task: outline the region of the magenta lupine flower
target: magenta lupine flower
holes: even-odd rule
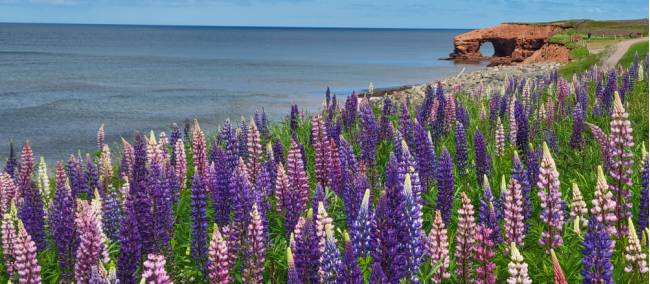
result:
[[[166,261],[164,256],[155,254],[149,254],[147,260],[144,261],[143,266],[142,280],[147,282],[145,283],[152,284],[173,284],[166,272],[165,267]]]
[[[512,177],[503,195],[504,198],[503,203],[503,209],[505,233],[505,241],[508,243],[514,243],[519,245],[523,244],[526,232],[525,231],[524,212],[523,203],[522,188],[517,179]]]
[[[455,253],[456,263],[456,271],[458,276],[458,280],[462,283],[470,283],[473,281],[472,272],[473,271],[472,264],[473,255],[475,243],[475,228],[474,209],[472,204],[466,193],[462,191],[461,196],[461,206],[458,210],[458,221],[456,235]]]
[[[454,95],[450,94],[445,98],[444,119],[444,124],[445,130],[450,130],[451,128],[454,124],[456,120],[455,121],[456,113],[456,107]]]
[[[283,205],[288,207],[287,208],[286,224],[287,232],[291,232],[296,223],[298,218],[306,206],[309,193],[309,188],[308,179],[304,167],[304,160],[298,144],[294,139],[292,145],[287,157],[287,174],[289,182],[289,187],[290,193],[286,196],[290,196],[290,202]]]
[[[604,133],[602,129],[595,125],[590,123],[584,123],[590,130],[600,148],[601,160],[603,163],[604,169],[607,170],[611,167],[609,165],[610,161],[610,146],[609,137]]]
[[[505,136],[502,122],[501,121],[500,117],[498,117],[495,132],[495,147],[497,156],[501,157],[504,153],[505,149]]]
[[[541,204],[542,211],[540,217],[545,226],[544,230],[541,235],[539,242],[544,248],[547,254],[554,248],[562,246],[562,232],[564,221],[563,202],[561,198],[560,187],[559,174],[557,170],[553,159],[546,143],[543,143],[543,156],[540,167],[540,171],[537,185],[539,188],[538,194],[541,200]]]
[[[18,231],[13,246],[15,257],[15,266],[18,277],[18,283],[29,284],[41,284],[41,275],[40,277],[41,268],[37,261],[37,250],[36,245],[20,221],[18,223]],[[77,261],[81,261],[81,259],[77,259]]]
[[[93,207],[90,202],[77,200],[77,214],[76,219],[77,233],[79,237],[79,246],[77,250],[75,268],[75,273],[76,281],[80,283],[84,283],[88,282],[91,276],[92,267],[100,265],[100,263],[108,258],[106,247],[103,242],[103,235],[101,227],[101,223],[98,218],[100,214]]]
[[[2,248],[4,265],[7,269],[7,273],[10,279],[15,275],[16,271],[16,260],[15,241],[17,240],[16,233],[16,229],[14,224],[15,218],[15,207],[11,213],[9,210],[3,214],[1,229],[2,239]]]
[[[175,163],[174,165],[175,173],[178,179],[178,182],[181,187],[185,187],[187,180],[187,163],[184,143],[182,139],[178,139],[174,147],[174,155]]]
[[[448,279],[450,277],[449,268],[449,245],[447,233],[447,230],[443,221],[442,216],[439,210],[436,210],[431,230],[426,243],[426,250],[428,255],[431,259],[431,265],[439,268],[432,276],[432,281],[435,283],[441,283],[444,279]]]
[[[34,169],[34,162],[33,153],[28,140],[23,146],[20,158],[20,162],[18,176],[16,180],[19,191],[19,195],[17,196],[23,197],[23,193],[26,187],[30,187],[29,186]]]
[[[249,171],[249,177],[251,184],[254,184],[257,180],[262,171],[263,163],[263,151],[261,142],[260,133],[258,129],[253,120],[250,121],[248,134],[247,141],[247,149],[248,154],[246,158],[246,164]]]
[[[491,284],[496,283],[496,265],[492,260],[495,255],[494,249],[495,245],[491,235],[492,235],[492,229],[484,224],[480,224],[476,229],[476,244],[474,248],[474,253],[477,264],[476,267],[476,276],[477,278],[475,283],[486,284]]]
[[[568,284],[568,283],[560,265],[559,260],[558,260],[554,250],[552,248],[551,251],[551,257],[554,275],[554,284]]]
[[[326,131],[321,117],[320,115],[314,115],[312,118],[312,126],[311,135],[312,144],[314,149],[315,163],[314,165],[316,176],[317,181],[323,186],[327,185],[328,177],[328,170],[329,166],[328,161],[329,141],[327,137]]]
[[[528,275],[528,266],[523,257],[519,251],[514,243],[511,243],[510,250],[510,258],[511,260],[508,265],[508,270],[509,276],[507,280],[507,284],[531,284],[532,282]]]
[[[250,213],[251,220],[248,226],[246,234],[247,238],[246,243],[245,261],[242,276],[245,283],[262,283],[263,279],[264,266],[266,255],[266,246],[265,229],[263,225],[262,218],[258,210],[257,204],[253,204]]]
[[[632,218],[628,218],[627,244],[624,249],[625,253],[626,267],[625,265],[624,271],[627,273],[631,273],[635,276],[638,275],[638,281],[645,277],[638,274],[643,274],[648,272],[647,254],[645,252],[642,248],[635,229],[633,223]]]
[[[453,197],[455,192],[453,170],[453,163],[450,155],[446,148],[443,145],[443,148],[438,165],[438,188],[436,205],[436,209],[440,211],[445,224],[449,224],[451,221],[451,213],[453,202]]]
[[[14,181],[10,174],[6,173],[0,173],[0,213],[4,213],[7,212],[12,202],[17,202],[16,197],[18,190]]]
[[[196,172],[198,172],[203,180],[206,180],[208,176],[208,168],[207,147],[204,134],[199,125],[198,120],[195,120],[193,130],[192,145],[194,166],[196,167]]]
[[[105,135],[104,124],[102,123],[99,128],[97,132],[97,146],[100,151],[102,149],[104,145]]]
[[[613,179],[612,190],[614,194],[616,205],[615,213],[617,217],[616,229],[618,237],[622,237],[627,230],[625,226],[625,219],[631,216],[631,193],[629,188],[632,186],[631,174],[632,176],[632,166],[634,162],[632,150],[634,146],[631,124],[628,118],[628,114],[624,108],[620,98],[617,93],[614,93],[614,103],[612,113],[612,119],[610,123],[610,174]]]
[[[209,247],[208,256],[208,278],[210,283],[221,284],[226,284],[230,282],[231,278],[229,274],[229,270],[234,260],[230,258],[227,241],[223,237],[217,224],[215,225]]]

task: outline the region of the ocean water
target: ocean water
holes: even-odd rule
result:
[[[325,89],[329,86],[341,102],[353,90],[364,90],[370,81],[377,88],[420,83],[456,74],[464,67],[468,71],[482,67],[478,65],[462,65],[440,59],[453,50],[453,37],[465,30],[340,29],[150,26],[27,24],[0,24],[0,153],[3,162],[6,157],[10,140],[20,144],[29,138],[36,156],[44,155],[49,162],[65,158],[71,153],[95,151],[96,132],[101,123],[105,124],[107,143],[117,145],[120,136],[132,139],[134,131],[168,130],[171,124],[198,118],[205,129],[214,129],[227,118],[237,121],[263,107],[272,120],[280,120],[288,113],[290,104],[296,103],[307,111],[320,108]]]

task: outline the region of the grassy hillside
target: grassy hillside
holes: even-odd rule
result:
[[[641,58],[642,58],[648,53],[649,43],[650,42],[646,41],[632,45],[618,63],[627,68],[634,59],[635,55],[638,55],[640,59]]]

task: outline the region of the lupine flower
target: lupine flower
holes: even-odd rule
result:
[[[247,161],[247,167],[249,171],[249,178],[251,183],[255,183],[262,171],[263,163],[263,153],[261,141],[260,134],[256,125],[252,119],[249,126],[247,141],[247,151],[248,153],[246,161]]]
[[[578,228],[586,227],[588,221],[586,217],[588,210],[585,202],[580,191],[580,190],[574,181],[572,184],[572,196],[571,205],[570,216],[574,222],[574,228]]]
[[[343,277],[342,273],[344,270],[343,264],[341,260],[341,256],[336,244],[336,241],[333,235],[333,231],[332,224],[325,224],[325,237],[326,239],[324,251],[320,261],[321,263],[319,274],[320,274],[320,283],[341,283]]]
[[[290,203],[284,203],[284,206],[288,206],[286,221],[285,226],[288,232],[291,232],[297,221],[298,217],[305,208],[309,193],[309,186],[307,176],[304,167],[304,163],[303,156],[298,145],[294,139],[292,145],[287,157],[287,176],[289,181],[290,191],[288,195],[290,198]]]
[[[389,281],[382,268],[380,263],[375,261],[372,265],[371,273],[369,281],[370,284],[374,284],[389,283]]]
[[[607,75],[607,83],[605,86],[603,93],[603,106],[605,114],[609,113],[612,107],[612,101],[614,98],[617,87],[617,76],[615,68],[610,68]]]
[[[538,180],[540,168],[540,159],[541,153],[534,149],[533,145],[529,143],[529,149],[526,153],[527,172],[530,186],[536,185]]]
[[[22,198],[24,189],[30,186],[31,180],[32,175],[34,170],[34,162],[33,153],[28,140],[23,146],[21,154],[20,159],[19,171],[17,179],[17,183],[19,190],[20,197]]]
[[[551,251],[551,259],[553,268],[554,276],[554,283],[557,284],[568,284],[566,278],[558,260],[554,250],[552,248]]]
[[[13,246],[15,261],[15,266],[18,277],[18,283],[33,284],[41,283],[41,275],[40,277],[41,268],[37,261],[37,250],[36,245],[20,220],[18,223],[18,231]],[[83,260],[77,259],[78,262]]]
[[[389,120],[392,110],[392,102],[389,96],[385,96],[383,101],[383,105],[379,125],[379,140],[386,140],[393,136],[392,131],[393,130]]]
[[[178,179],[178,183],[182,186],[186,185],[187,175],[187,166],[186,161],[185,146],[182,139],[178,139],[174,147],[174,155],[175,163],[174,165],[175,173]]]
[[[16,210],[14,205],[12,203],[12,208],[7,210],[3,215],[2,223],[1,227],[2,243],[2,247],[4,266],[6,267],[9,278],[13,278],[16,272],[16,254],[15,241],[17,240],[16,233],[16,229],[14,224],[16,217]]]
[[[561,198],[560,187],[559,174],[556,168],[555,163],[545,142],[543,145],[543,154],[537,186],[540,188],[538,194],[541,200],[541,207],[542,209],[540,217],[545,226],[544,230],[541,235],[539,242],[544,248],[547,254],[550,253],[550,249],[561,246],[563,242],[562,239],[562,230],[564,222],[563,202]]]
[[[358,261],[356,256],[354,247],[347,232],[344,231],[343,234],[344,244],[343,267],[343,278],[346,283],[355,284],[363,284],[363,276],[359,267]]]
[[[329,168],[328,171],[327,184],[329,184],[333,191],[340,195],[344,195],[343,188],[343,173],[344,169],[341,161],[339,147],[334,139],[330,138],[328,144],[329,146],[327,150],[327,163]],[[346,206],[347,204],[350,202],[346,202]]]
[[[446,130],[450,130],[452,126],[455,122],[456,111],[456,107],[455,100],[452,94],[450,94],[445,98],[444,119],[444,126]]]
[[[231,200],[229,184],[229,181],[231,173],[227,171],[227,167],[225,167],[225,163],[227,162],[225,152],[220,147],[215,151],[216,161],[211,164],[209,174],[210,176],[209,185],[215,211],[215,220],[218,225],[225,226],[228,222],[230,218]]]
[[[128,143],[128,141],[123,138],[121,138],[123,145],[123,156],[120,165],[120,174],[121,176],[125,176],[129,178],[132,178],[134,158],[134,149],[132,145]]]
[[[415,158],[420,179],[423,181],[423,186],[427,191],[433,184],[437,166],[435,160],[437,159],[432,140],[425,127],[416,122],[414,125],[415,145]]]
[[[604,283],[613,284],[614,282],[612,278],[613,270],[613,266],[611,260],[614,243],[610,238],[606,228],[596,218],[591,218],[588,223],[588,229],[583,242],[583,258],[582,260],[583,268],[580,273],[585,277],[584,282],[587,283]]]
[[[170,242],[172,237],[174,224],[174,216],[171,190],[166,182],[160,165],[155,162],[150,164],[147,181],[147,185],[151,201],[152,201],[152,215],[156,217],[152,221],[152,230],[154,234],[154,246],[157,251],[163,251],[171,248]]]
[[[440,211],[445,224],[449,224],[451,220],[451,213],[453,202],[453,197],[455,193],[453,171],[453,163],[450,155],[446,148],[443,145],[443,148],[438,165],[438,175],[437,179],[438,185],[438,189],[436,205],[436,209]]]
[[[508,265],[508,270],[509,276],[507,280],[507,284],[531,284],[532,282],[528,275],[528,265],[524,261],[524,259],[514,243],[511,243],[510,252],[510,258],[511,260]]]
[[[457,101],[458,104],[456,108],[456,118],[457,122],[460,122],[464,127],[468,127],[469,125],[469,114],[467,110],[463,105],[458,102]]]
[[[486,284],[491,283],[496,283],[496,272],[495,274],[496,265],[492,259],[495,255],[494,248],[494,242],[492,236],[493,230],[483,223],[476,228],[476,245],[474,248],[474,254],[477,262],[476,271],[476,277],[477,275],[476,283]]]
[[[291,246],[287,247],[287,284],[300,284],[302,283],[299,277],[297,272],[293,255],[291,250]]]
[[[99,263],[108,261],[108,254],[107,249],[103,241],[103,235],[101,226],[101,222],[98,218],[100,213],[88,202],[79,200],[77,203],[78,210],[75,222],[76,222],[77,232],[79,236],[79,246],[76,254],[75,273],[76,281],[80,283],[85,283],[89,281],[92,267],[100,265]]]
[[[509,119],[508,124],[509,122],[509,140],[512,146],[516,145],[517,137],[517,131],[518,129],[516,119],[516,114],[515,110],[516,102],[516,97],[512,96],[510,104]],[[527,91],[525,94],[527,95]]]
[[[207,147],[204,134],[199,125],[198,120],[194,120],[192,143],[193,156],[192,156],[194,163],[197,172],[201,175],[202,179],[206,179],[208,175],[208,168]]]
[[[517,136],[516,143],[518,150],[525,155],[527,154],[528,148],[527,146],[528,144],[529,126],[528,117],[521,103],[517,101],[515,104],[515,115],[517,127]]]
[[[46,244],[44,228],[45,215],[41,196],[33,181],[29,180],[27,184],[23,186],[22,201],[18,213],[19,217],[24,224],[25,228],[33,240],[36,244],[39,251],[44,251]]]
[[[610,160],[610,149],[609,144],[610,146],[609,138],[599,127],[593,124],[589,123],[584,123],[590,130],[595,139],[600,147],[601,157],[605,170],[607,170],[611,167],[609,166]]]
[[[497,118],[497,123],[495,131],[495,145],[497,156],[501,157],[504,153],[505,147],[505,139],[503,125],[502,125],[500,117]]]
[[[475,152],[476,162],[476,171],[477,181],[480,186],[482,178],[485,174],[489,176],[491,168],[490,162],[488,157],[488,153],[487,153],[485,140],[478,127],[475,132],[474,141]]]
[[[616,206],[615,213],[617,217],[616,226],[617,232],[617,236],[622,237],[625,233],[625,219],[631,216],[631,193],[629,188],[632,184],[631,176],[632,172],[633,158],[632,147],[634,147],[631,124],[628,118],[628,114],[624,108],[620,98],[617,93],[614,93],[614,103],[612,113],[612,119],[610,123],[610,128],[611,132],[609,141],[610,143],[610,174],[614,180],[612,186]]]
[[[495,203],[496,201],[492,192],[489,182],[488,178],[485,174],[482,178],[482,186],[483,190],[479,205],[479,223],[484,223],[488,222],[489,212],[490,210],[489,205]]]
[[[237,142],[237,150],[240,158],[247,160],[249,154],[248,150],[249,130],[248,124],[247,124],[245,119],[242,115],[239,128],[236,130]]]
[[[72,271],[74,262],[75,240],[75,228],[74,215],[75,217],[74,205],[64,168],[63,163],[59,162],[56,168],[56,189],[52,205],[48,213],[49,229],[57,248],[59,264],[62,274],[62,278],[68,281],[72,281]]]
[[[457,122],[454,131],[455,153],[455,159],[458,171],[461,175],[465,175],[467,172],[467,163],[468,165],[467,156],[467,143],[466,139],[465,126],[462,124]]]
[[[328,161],[329,142],[323,123],[322,119],[319,115],[315,115],[312,119],[312,143],[314,150],[315,162],[314,166],[317,180],[323,186],[327,185],[329,164]]]
[[[333,220],[328,214],[326,210],[322,201],[318,203],[317,214],[315,218],[315,225],[316,229],[315,232],[318,242],[318,249],[322,257],[322,255],[325,249],[325,244],[327,240],[326,233],[326,227],[328,224],[332,224]]]
[[[582,133],[584,125],[584,115],[583,110],[580,104],[578,104],[574,107],[573,118],[573,127],[571,136],[570,141],[570,146],[575,149],[579,149],[583,146],[584,142],[582,137]]]
[[[207,215],[207,191],[202,177],[198,169],[193,176],[191,191],[192,223],[192,241],[191,250],[192,256],[196,264],[201,270],[205,270],[206,266],[205,265],[207,248],[206,246],[208,242],[207,237],[208,218]]]
[[[4,172],[8,174],[13,178],[15,177],[15,171],[19,166],[15,153],[14,146],[13,142],[10,142],[10,149],[8,157],[5,165]]]
[[[170,279],[165,270],[165,266],[166,262],[164,256],[155,254],[149,254],[147,260],[143,264],[143,269],[142,278],[146,283],[151,284],[171,284],[173,283]]]
[[[262,283],[263,278],[264,266],[266,255],[266,250],[265,229],[262,223],[262,217],[258,210],[256,202],[252,207],[250,213],[250,218],[251,220],[248,226],[247,233],[246,257],[242,276],[245,283]]]
[[[41,156],[39,162],[37,166],[37,186],[41,193],[45,207],[49,209],[49,203],[51,196],[49,181],[49,178],[47,172],[47,165],[43,156]]]
[[[642,175],[641,178],[642,188],[640,192],[640,206],[638,216],[638,224],[639,236],[641,233],[644,229],[648,228],[649,211],[648,190],[648,176],[649,178],[648,169],[648,155],[645,149],[645,144],[642,149],[643,153]]]
[[[12,202],[16,202],[16,195],[19,189],[17,188],[13,178],[7,173],[0,173],[0,211],[3,213],[8,210],[9,206]]]
[[[373,213],[369,206],[370,190],[368,187],[365,192],[359,208],[359,212],[356,214],[356,218],[352,224],[351,229],[352,244],[354,245],[355,253],[356,257],[365,257],[370,255],[371,243],[371,237]]]
[[[513,176],[510,180],[505,192],[503,194],[503,209],[505,232],[505,239],[507,243],[523,244],[526,232],[525,233],[524,210],[523,205],[524,205],[522,193],[522,188],[517,178]],[[506,178],[502,176],[502,180]]]
[[[223,237],[217,224],[215,225],[210,243],[208,254],[208,278],[211,283],[222,284],[226,284],[230,282],[231,278],[229,274],[229,270],[232,264],[233,259],[229,257],[227,241]]]
[[[292,104],[294,105],[291,105],[290,115],[289,119],[291,132],[292,134],[292,138],[293,136],[294,138],[298,128],[299,110],[298,107],[296,104]]]
[[[614,225],[617,219],[616,215],[614,214],[616,205],[613,199],[613,195],[609,189],[610,188],[605,177],[601,166],[598,166],[597,175],[597,182],[592,202],[591,214],[598,222],[602,223],[607,230],[610,236],[614,236],[616,233],[616,229]]]
[[[102,149],[104,145],[105,135],[104,124],[102,123],[99,128],[97,132],[97,145],[98,149]]]
[[[373,115],[370,103],[366,101],[362,101],[362,103],[360,106],[360,112],[361,128],[362,130],[360,139],[361,143],[361,158],[365,161],[367,165],[371,167],[375,165],[376,153],[376,148],[378,141],[378,127]]]
[[[120,230],[120,252],[117,261],[117,276],[121,283],[135,283],[135,273],[138,267],[141,255],[141,237],[137,217],[137,213],[134,208],[134,202],[131,200],[127,200],[125,207],[125,217],[123,218]]]
[[[446,226],[442,219],[441,211],[436,210],[431,230],[426,243],[426,247],[427,253],[431,259],[432,267],[438,267],[437,271],[432,276],[432,281],[435,283],[441,283],[444,279],[448,279],[450,277],[449,268],[449,245]]]
[[[313,209],[308,209],[305,217],[300,217],[290,238],[290,245],[296,257],[296,267],[299,276],[302,282],[309,282],[316,283],[319,281],[319,277],[318,273],[321,253],[318,244],[318,240],[315,233],[315,227],[313,215]]]
[[[422,213],[420,205],[415,200],[412,189],[411,176],[407,173],[405,176],[403,191],[405,203],[404,202],[406,228],[409,236],[406,245],[409,254],[407,260],[407,274],[409,274],[411,282],[418,283],[417,276],[419,267],[422,262],[424,233],[422,230]]]
[[[471,201],[467,196],[465,192],[461,192],[461,206],[458,210],[458,222],[456,234],[456,249],[455,253],[457,268],[457,274],[461,283],[470,283],[473,279],[471,274],[473,270],[472,266],[472,262],[475,243],[475,231],[474,210]]]
[[[647,256],[645,252],[642,250],[641,245],[636,232],[632,218],[628,218],[628,226],[627,243],[624,249],[625,253],[626,267],[625,265],[624,271],[629,273],[637,274],[635,273],[643,274],[648,272],[648,264],[646,260]]]

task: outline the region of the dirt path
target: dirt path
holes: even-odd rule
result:
[[[603,61],[603,66],[609,68],[614,67],[627,51],[630,47],[630,46],[639,42],[646,41],[649,39],[645,36],[644,38],[640,38],[623,41],[616,44],[612,46],[611,50],[607,56]]]

